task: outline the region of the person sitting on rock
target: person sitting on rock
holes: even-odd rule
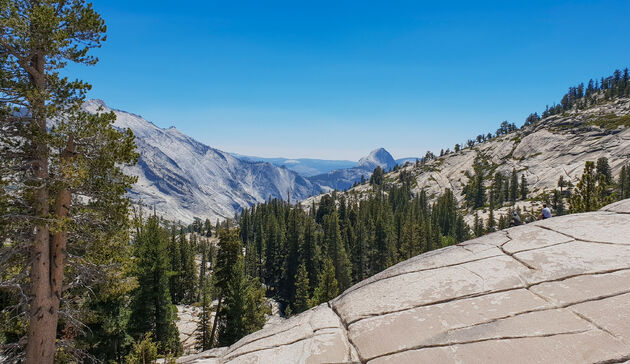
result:
[[[522,222],[517,212],[515,211],[513,214],[511,223],[509,224],[512,226],[518,226],[522,224]]]
[[[551,218],[552,216],[550,209],[548,208],[546,204],[543,204],[543,208],[541,213],[539,216],[539,220]]]

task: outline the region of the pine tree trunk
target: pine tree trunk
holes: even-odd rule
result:
[[[28,341],[26,351],[26,364],[46,364],[54,362],[56,347],[56,336],[60,302],[62,291],[67,238],[67,234],[64,230],[52,234],[52,241],[49,227],[43,219],[49,216],[49,192],[47,186],[49,176],[48,171],[48,145],[42,137],[47,134],[46,123],[45,104],[42,97],[33,108],[32,112],[37,124],[39,134],[34,146],[35,152],[32,165],[36,182],[40,185],[36,190],[33,204],[36,217],[43,218],[36,223],[36,234],[32,248],[32,265],[30,275],[32,286],[32,297],[30,311],[31,315],[30,320]],[[70,191],[64,187],[58,193],[56,200],[54,213],[58,219],[63,219],[68,216],[71,200]],[[39,91],[44,90],[46,86],[44,76],[43,62],[40,57],[34,57],[33,63],[39,73],[31,76]],[[62,163],[71,161],[74,155],[74,141],[70,136],[66,149],[62,155]]]
[[[44,138],[47,132],[45,106],[45,96],[46,83],[44,71],[44,56],[35,53],[30,59],[29,70],[30,80],[36,89],[31,110],[37,133],[32,143],[33,153],[31,165],[36,186],[32,204],[35,220],[35,236],[31,248],[31,256],[32,264],[30,273],[32,301],[30,303],[30,320],[28,340],[26,351],[26,364],[42,363],[53,363],[55,351],[55,345],[58,309],[53,301],[50,279],[51,266],[50,257],[50,241],[49,228],[46,222],[49,213],[48,170],[48,146]]]

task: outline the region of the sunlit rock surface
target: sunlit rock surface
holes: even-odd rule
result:
[[[630,200],[624,200],[596,212],[558,217],[502,231],[410,259],[353,286],[336,299],[278,324],[248,336],[231,346],[180,359],[182,363],[523,363],[620,363],[630,360]]]

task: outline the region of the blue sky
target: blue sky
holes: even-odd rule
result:
[[[530,112],[543,110],[545,106],[559,100],[568,87],[630,65],[628,14],[630,1],[338,1],[203,1],[93,0],[94,5],[108,24],[108,41],[95,53],[102,61],[94,67],[70,67],[69,73],[94,84],[89,96],[103,99],[112,107],[138,113],[161,127],[173,126],[205,143],[226,151],[270,157],[305,157],[355,160],[382,145],[397,158],[423,155],[427,150],[438,151],[484,132],[494,131],[503,119],[520,124]]]

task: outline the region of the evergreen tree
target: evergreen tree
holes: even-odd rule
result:
[[[478,214],[475,214],[474,221],[474,228],[473,226],[474,233],[476,237],[480,237],[480,236],[484,235],[485,231],[483,221],[484,220],[480,219]]]
[[[519,189],[517,173],[515,169],[513,169],[511,177],[510,188],[510,201],[513,203],[517,200],[518,196]]]
[[[421,253],[421,247],[420,242],[421,240],[419,228],[412,220],[410,216],[405,222],[403,226],[402,236],[402,240],[399,254],[403,260],[408,259],[417,255]]]
[[[529,192],[528,188],[528,184],[526,178],[524,174],[521,175],[520,192],[520,197],[522,200],[526,200]]]
[[[203,232],[206,237],[211,237],[212,235],[212,224],[209,219],[206,219],[204,222]]]
[[[333,212],[332,214],[324,217],[323,223],[323,227],[325,234],[325,239],[324,244],[335,268],[336,278],[342,288],[344,289],[350,286],[351,279],[350,275],[351,271],[350,262],[341,235],[339,224],[339,219],[337,213]]]
[[[329,257],[324,260],[323,270],[318,280],[319,284],[315,290],[310,306],[315,306],[320,304],[331,300],[337,296],[339,292],[338,283],[335,277],[335,269],[332,261]]]
[[[501,214],[498,220],[498,229],[501,230],[508,228],[510,225],[510,220],[505,215]],[[511,214],[508,214],[508,216],[511,216]]]
[[[232,271],[232,275],[227,280],[225,289],[223,290],[224,296],[224,302],[220,312],[218,313],[217,318],[220,323],[218,329],[218,340],[219,346],[229,346],[247,334],[243,318],[245,313],[246,278],[244,274],[244,269],[242,257],[238,256]]]
[[[503,186],[504,188],[503,179],[503,175],[498,171],[494,176],[491,187],[490,198],[491,203],[491,207],[502,206],[505,200],[503,192]]]
[[[596,165],[596,177],[598,181],[602,176],[603,178],[604,183],[608,185],[612,184],[613,179],[612,178],[612,171],[607,158],[606,157],[602,157],[597,160]]]
[[[371,176],[369,181],[371,185],[380,186],[383,184],[385,171],[379,166],[377,166],[374,170]]]
[[[264,288],[256,278],[249,278],[245,276],[242,256],[239,256],[233,270],[233,274],[227,283],[227,287],[224,298],[225,302],[220,311],[218,317],[220,321],[218,336],[218,342],[220,346],[228,346],[232,344],[248,334],[261,329],[265,322],[265,314],[271,313],[265,302]]]
[[[134,294],[132,304],[132,312],[129,324],[130,331],[135,338],[139,339],[150,332],[158,345],[158,352],[177,354],[181,353],[181,347],[179,341],[179,333],[175,325],[176,317],[176,308],[171,302],[168,281],[168,274],[170,270],[170,263],[167,256],[168,234],[160,225],[158,217],[154,216],[150,217],[135,239],[136,270],[135,274],[138,280],[138,287]]]
[[[247,335],[259,330],[263,327],[266,321],[265,315],[271,314],[271,308],[266,304],[265,289],[257,278],[247,277],[247,284],[245,294],[243,323]]]
[[[171,295],[171,299],[174,304],[180,303],[183,297],[183,294],[181,280],[181,273],[182,269],[181,253],[180,247],[175,226],[171,226],[171,232],[168,247],[167,249],[170,260],[170,269],[171,273],[169,277],[169,291]]]
[[[317,283],[317,277],[319,270],[320,255],[317,243],[316,228],[315,222],[310,218],[305,220],[303,244],[300,249],[300,263],[305,265],[308,275],[308,280],[310,284],[309,288],[309,292],[313,292],[314,288]]]
[[[200,299],[200,308],[201,310],[198,318],[198,322],[195,335],[196,343],[195,347],[199,350],[204,351],[210,349],[212,344],[211,339],[211,315],[212,311],[211,306],[212,302],[211,293],[211,283],[207,273],[206,273],[205,268],[207,261],[208,253],[206,247],[202,251],[202,258],[200,268],[200,281],[199,285]],[[203,247],[206,244],[202,244]]]
[[[630,198],[630,166],[622,166],[619,178],[618,185],[618,190],[619,198],[622,199]]]
[[[239,238],[239,230],[221,230],[215,277],[215,286],[219,292],[219,303],[212,332],[210,336],[214,338],[214,332],[218,331],[218,342],[220,346],[228,346],[237,341],[244,336],[261,328],[265,322],[264,315],[270,312],[265,303],[264,289],[257,278],[249,278],[245,275],[242,252],[242,243]]]
[[[11,189],[11,196],[5,203],[13,214],[2,216],[0,239],[4,244],[6,235],[21,243],[5,246],[2,255],[15,257],[9,262],[1,258],[0,272],[21,272],[3,278],[3,284],[20,290],[21,307],[28,308],[25,318],[29,320],[27,338],[17,344],[26,346],[25,363],[53,363],[57,344],[63,343],[56,337],[78,317],[72,317],[58,325],[61,300],[69,305],[67,312],[76,312],[79,299],[68,296],[77,292],[64,292],[66,282],[75,282],[78,272],[97,277],[106,267],[91,261],[90,254],[93,250],[108,249],[110,240],[119,241],[117,237],[128,229],[127,219],[129,204],[124,195],[135,180],[123,174],[121,167],[135,162],[133,135],[130,131],[117,131],[113,126],[114,114],[92,114],[82,111],[81,105],[90,85],[81,81],[67,78],[68,72],[65,68],[68,63],[94,65],[98,60],[89,54],[91,49],[99,47],[105,39],[106,28],[103,20],[91,5],[82,0],[16,1],[0,1],[0,26],[3,34],[0,40],[2,93],[0,107],[1,128],[0,133],[0,176]],[[75,267],[68,269],[67,252],[74,252]],[[6,267],[10,262],[18,271]],[[58,121],[54,126],[49,120]]]
[[[488,220],[486,226],[486,231],[489,233],[496,231],[497,222],[496,222],[493,209],[490,209],[489,212]]]
[[[552,198],[552,207],[556,215],[560,216],[566,214],[566,209],[564,205],[563,197],[560,191],[556,190],[554,190]]]
[[[511,192],[510,183],[510,179],[506,176],[504,180],[503,193],[503,201],[510,201],[510,190]]]
[[[483,172],[480,168],[476,174],[477,179],[475,183],[475,191],[474,208],[479,208],[484,206],[485,202],[485,190]]]
[[[215,287],[217,290],[217,297],[218,301],[217,310],[210,338],[211,346],[213,346],[215,335],[220,322],[223,318],[224,313],[221,309],[224,299],[228,293],[230,280],[238,274],[238,267],[236,266],[242,253],[242,244],[238,237],[238,231],[217,230],[219,235],[218,251],[214,273]]]
[[[295,300],[293,306],[293,313],[301,313],[309,308],[310,292],[310,284],[305,264],[301,264],[296,275],[295,281],[296,289],[296,293]]]
[[[199,273],[198,287],[198,291],[197,302],[201,301],[203,293],[203,288],[205,283],[206,277],[206,273],[208,257],[208,246],[207,242],[203,241],[199,245],[200,260]]]
[[[185,230],[181,229],[179,239],[181,269],[179,273],[180,277],[179,281],[180,285],[181,296],[182,302],[190,304],[196,301],[197,295],[196,289],[197,284],[195,256],[196,234],[191,234],[190,240],[186,238]]]
[[[148,333],[136,342],[133,346],[131,353],[125,358],[126,360],[125,362],[129,364],[144,364],[155,363],[157,359],[158,355],[158,345],[152,340],[151,333]]]
[[[571,199],[571,209],[572,213],[593,211],[598,209],[603,205],[597,192],[597,177],[595,169],[595,164],[591,161],[587,161],[584,170],[583,174]]]

